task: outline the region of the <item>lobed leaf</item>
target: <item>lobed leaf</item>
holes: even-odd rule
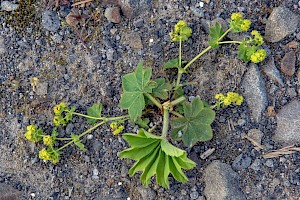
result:
[[[171,134],[172,138],[178,140],[182,139],[186,146],[193,146],[196,142],[201,141],[209,141],[212,137],[212,133],[211,124],[214,120],[215,116],[215,112],[208,107],[204,106],[204,103],[198,98],[194,98],[191,104],[186,102],[183,106],[184,108],[184,117],[174,118],[171,122],[172,129]],[[178,133],[180,130],[182,133],[182,137],[179,137]]]
[[[135,71],[135,72],[127,74],[122,78],[122,82],[123,94],[121,98],[120,103],[121,108],[126,109],[128,109],[129,115],[132,120],[135,121],[142,115],[142,112],[145,107],[145,99],[143,94],[146,93],[152,93],[152,89],[156,86],[155,82],[149,80],[152,74],[152,72],[151,68],[147,68],[143,69],[142,63],[139,63]]]
[[[96,103],[94,104],[90,107],[87,110],[87,115],[93,117],[99,118],[101,117],[102,109],[102,104],[100,103]],[[87,118],[87,122],[92,125],[96,123],[99,119],[95,119]]]
[[[163,66],[163,68],[167,69],[174,68],[179,68],[180,67],[179,64],[179,58],[175,58],[173,59],[172,59],[166,62]]]
[[[167,141],[163,138],[152,134],[142,129],[136,134],[124,134],[123,137],[132,147],[123,151],[118,155],[122,158],[128,158],[132,159],[136,161],[129,171],[129,175],[132,176],[138,171],[143,171],[141,177],[141,181],[146,187],[150,182],[152,176],[156,175],[156,180],[158,184],[165,188],[169,188],[169,184],[168,177],[171,172],[175,179],[182,182],[186,182],[188,180],[184,173],[183,173],[182,169],[190,169],[195,167],[196,163],[187,158],[186,152],[172,145]],[[143,138],[145,145],[141,144],[141,138]]]
[[[169,91],[171,91],[172,87],[170,83],[165,81],[165,79],[163,78],[159,78],[154,80],[157,84],[157,85],[154,89],[153,87],[152,95],[155,97],[157,97],[163,100],[166,100],[169,96]]]
[[[208,42],[211,47],[214,48],[218,48],[219,46],[218,42],[220,38],[225,32],[223,31],[220,23],[216,23],[211,27],[210,28],[210,32],[209,34],[210,38],[209,42]]]

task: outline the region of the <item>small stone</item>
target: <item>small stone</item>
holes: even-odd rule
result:
[[[281,62],[280,68],[281,72],[282,72],[287,75],[292,77],[295,72],[296,55],[294,51],[289,51],[291,52],[286,53]]]
[[[248,134],[249,137],[253,139],[260,144],[261,144],[261,141],[264,134],[263,133],[263,132],[258,129],[252,129],[250,130],[249,130],[247,134]]]
[[[152,200],[156,199],[156,195],[152,189],[151,188],[139,187],[138,186],[137,190],[140,194],[143,200]]]
[[[269,58],[268,56],[264,62],[263,62],[264,64],[262,65],[262,69],[265,74],[271,79],[275,82],[279,84],[280,84],[283,88],[284,84],[280,76],[280,72],[279,71],[276,67],[275,65],[274,58],[273,56],[269,56]]]
[[[6,48],[4,41],[4,38],[0,36],[0,55],[4,55],[2,54],[6,53],[7,49],[6,51]]]
[[[59,29],[60,25],[60,21],[58,16],[57,13],[53,11],[48,10],[42,13],[42,26],[49,31],[55,32]]]
[[[120,8],[118,7],[107,7],[105,11],[104,15],[107,19],[109,21],[115,23],[120,23],[122,19],[121,16],[120,12]]]
[[[255,159],[253,163],[251,164],[250,168],[254,170],[255,171],[257,171],[261,169],[261,160],[259,159]]]
[[[66,134],[69,134],[67,135],[71,134],[74,128],[74,124],[70,123],[68,123],[66,127]]]
[[[299,20],[299,16],[292,12],[287,8],[283,7],[276,7],[278,8],[274,8],[266,23],[265,34],[265,39],[270,42],[277,42],[281,40],[286,36],[290,34],[295,32],[298,26]]]
[[[193,6],[190,7],[191,11],[195,14],[194,15],[200,18],[204,17],[204,11],[201,9],[197,8]]]
[[[97,168],[94,168],[93,171],[93,175],[96,176],[100,173],[99,172]]]
[[[22,197],[22,192],[21,192],[10,186],[6,184],[2,183],[0,183],[0,192],[1,196],[0,199],[6,200],[10,200],[21,199]]]
[[[267,116],[270,117],[275,117],[276,116],[276,112],[274,106],[268,106],[267,109]]]
[[[35,89],[36,94],[42,96],[46,95],[48,92],[48,83],[46,82],[38,82]]]
[[[286,145],[291,145],[296,144],[300,142],[300,125],[299,127],[300,121],[300,101],[296,100],[293,100],[288,104],[284,106],[278,111],[277,118],[277,129],[275,130],[275,134],[273,137],[274,141],[282,143]]]
[[[114,49],[108,49],[106,53],[107,60],[111,61],[115,61],[116,59],[116,53]]]
[[[198,198],[199,194],[197,191],[195,191],[190,194],[191,199],[193,199],[193,200]]]
[[[142,19],[135,20],[133,23],[133,25],[136,27],[134,28],[139,28],[143,26],[144,24],[144,19],[140,18]]]
[[[67,24],[68,24],[73,27],[75,27],[79,22],[74,15],[76,15],[71,11],[66,17],[65,19]]]
[[[238,122],[237,122],[239,126],[242,126],[246,124],[246,120],[244,119],[238,119]]]
[[[297,96],[297,91],[296,93],[295,88],[288,88],[287,90],[287,94],[290,95],[288,96],[292,98]]]
[[[274,166],[274,163],[272,159],[267,159],[265,163],[265,165],[271,168],[275,167]]]
[[[252,160],[251,157],[246,155],[242,153],[243,154],[241,154],[234,160],[232,164],[232,168],[235,170],[240,170],[245,169],[250,166]]]
[[[125,45],[127,45],[134,49],[142,49],[143,47],[142,41],[141,39],[141,35],[140,37],[139,33],[135,32],[126,32],[122,34],[121,42]]]
[[[88,140],[90,140],[94,137],[93,136],[92,134],[88,134],[87,137]]]
[[[51,39],[56,43],[61,43],[63,38],[62,36],[56,33],[55,34],[51,36]]]
[[[1,6],[2,10],[7,11],[13,11],[17,9],[18,9],[19,5],[20,4],[15,4],[9,1],[3,1],[1,4]]]
[[[293,42],[289,42],[286,46],[286,48],[294,49],[298,49],[299,45],[300,44],[296,41],[291,41]]]

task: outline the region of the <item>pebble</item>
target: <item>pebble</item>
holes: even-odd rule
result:
[[[199,193],[196,191],[195,191],[190,194],[190,198],[193,199],[193,200],[198,198],[199,197]]]
[[[115,61],[116,59],[116,53],[114,49],[108,49],[106,52],[106,54],[107,60],[111,61]]]
[[[130,47],[134,49],[142,49],[143,47],[143,45],[141,37],[139,33],[135,32],[125,32],[122,34],[121,41],[124,45],[128,45]]]
[[[246,120],[244,119],[238,119],[238,122],[237,122],[239,126],[242,126],[246,124]]]
[[[282,78],[281,78],[279,70],[277,69],[275,65],[274,58],[273,56],[270,56],[266,58],[266,59],[263,63],[262,68],[263,72],[272,80],[276,83],[278,83],[282,88],[284,85]]]
[[[250,168],[254,170],[255,171],[259,171],[261,168],[261,163],[262,163],[260,159],[256,158],[258,159],[255,159],[253,163],[251,164]]]
[[[155,200],[156,198],[156,194],[154,192],[151,188],[139,187],[135,189],[137,189],[137,192],[139,192],[142,198],[142,200]]]
[[[2,10],[7,11],[11,12],[9,11],[13,11],[17,9],[18,9],[19,5],[20,4],[15,4],[9,1],[3,1],[1,4],[1,6]]]
[[[204,16],[204,11],[201,9],[197,8],[193,6],[190,7],[191,11],[195,14],[194,15],[200,18],[203,18]]]
[[[291,99],[292,98],[293,98],[297,96],[297,92],[294,90],[296,89],[291,87],[287,89],[287,93]]]
[[[6,200],[6,199],[8,200],[12,199],[10,200],[17,199],[21,199],[22,195],[22,192],[17,190],[9,185],[2,183],[0,183],[0,189],[1,199]]]
[[[244,96],[245,100],[248,104],[249,108],[251,112],[251,115],[258,124],[260,121],[262,112],[265,111],[266,108],[268,104],[267,93],[266,94],[265,84],[260,72],[256,64],[251,63],[248,69],[245,74],[244,78],[242,82],[242,86],[244,89],[244,91],[242,95]]]
[[[287,8],[283,7],[276,7],[278,8],[274,8],[266,23],[265,34],[265,39],[270,42],[277,42],[281,40],[286,36],[290,34],[295,32],[298,26],[299,20],[299,16],[292,12]]]
[[[232,168],[235,170],[240,170],[248,168],[250,165],[252,160],[250,156],[247,155],[242,153],[243,154],[241,154],[234,160],[232,164]]]
[[[4,42],[5,42],[4,38],[0,36],[0,55],[2,55],[6,53],[6,47]]]
[[[252,129],[248,131],[247,135],[251,138],[253,139],[260,144],[261,144],[261,141],[264,134],[261,130],[257,129]]]
[[[282,107],[277,113],[277,129],[275,130],[275,134],[273,137],[274,141],[288,145],[296,144],[300,142],[300,133],[299,135],[300,129],[300,125],[299,127],[300,119],[300,101],[298,100],[293,100],[288,104]]]
[[[275,167],[274,166],[274,163],[272,159],[267,159],[265,163],[265,165],[271,168]]]
[[[48,10],[42,13],[42,26],[49,31],[54,32],[56,32],[60,27],[60,21],[58,16],[56,12]]]
[[[133,26],[134,24],[135,28],[141,28],[144,24],[144,19],[140,18],[142,19],[140,19],[133,21]]]
[[[105,10],[104,16],[106,17],[109,22],[116,23],[120,23],[122,20],[120,12],[120,8],[118,7],[107,7]]]
[[[295,72],[296,55],[294,51],[289,51],[291,52],[286,53],[281,62],[280,67],[281,72],[289,76],[293,76]]]
[[[206,168],[204,174],[204,180],[206,185],[204,191],[207,200],[216,200],[235,199],[244,200],[246,199],[243,193],[240,188],[239,184],[239,180],[240,178],[236,172],[234,172],[230,166],[217,160],[216,160],[209,164]]]

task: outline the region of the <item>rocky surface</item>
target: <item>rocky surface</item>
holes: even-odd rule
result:
[[[168,0],[162,1],[140,0],[113,0],[93,1],[75,7],[70,5],[76,2],[71,0],[58,1],[58,5],[53,1],[1,1],[19,6],[9,11],[1,6],[0,21],[0,183],[6,192],[21,195],[23,199],[176,199],[283,199],[294,200],[299,199],[300,173],[299,165],[300,155],[297,151],[290,154],[269,158],[263,157],[269,153],[292,144],[299,147],[299,85],[300,81],[299,56],[299,46],[300,30],[298,26],[300,5],[298,1],[222,1]],[[100,101],[104,106],[104,114],[110,116],[125,114],[119,107],[121,80],[123,75],[134,70],[139,61],[144,61],[145,66],[152,66],[155,76],[175,78],[172,70],[162,70],[162,64],[169,60],[178,56],[178,44],[170,41],[169,33],[176,22],[181,19],[186,20],[193,31],[192,37],[182,45],[184,60],[189,60],[206,47],[210,25],[217,21],[223,23],[225,28],[232,12],[242,12],[244,16],[252,21],[251,29],[257,29],[268,38],[263,46],[267,51],[268,59],[256,65],[240,61],[237,57],[237,47],[233,45],[223,45],[218,49],[211,50],[189,68],[189,73],[183,76],[183,80],[196,83],[183,87],[190,100],[198,96],[212,105],[216,93],[233,91],[242,93],[246,101],[240,107],[232,106],[216,111],[216,119],[213,125],[214,136],[211,141],[196,144],[193,148],[186,148],[180,143],[175,143],[181,148],[187,151],[189,157],[197,163],[197,167],[185,172],[190,181],[181,184],[170,176],[170,190],[157,186],[153,178],[148,188],[142,187],[138,174],[130,178],[128,171],[132,164],[130,160],[118,158],[118,153],[128,146],[121,136],[114,136],[107,125],[87,135],[83,140],[87,151],[81,153],[74,145],[64,151],[61,162],[55,165],[38,159],[38,151],[43,148],[43,144],[33,144],[24,139],[24,133],[28,124],[36,124],[48,132],[53,128],[53,106],[62,101],[75,106],[77,111],[85,113],[88,106]],[[85,131],[89,126],[82,118],[77,117],[67,126],[58,130],[62,136]],[[239,40],[246,34],[230,34],[226,39]],[[129,123],[125,124],[127,132],[136,132],[137,127]],[[206,152],[210,152],[209,156],[201,156]],[[262,149],[257,147],[257,143],[262,145]],[[4,193],[0,191],[0,200]]]

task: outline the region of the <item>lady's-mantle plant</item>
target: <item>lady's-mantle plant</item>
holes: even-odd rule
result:
[[[230,28],[224,31],[218,22],[210,28],[210,35],[209,46],[188,62],[182,61],[182,42],[187,41],[192,34],[192,30],[185,21],[180,21],[175,25],[174,30],[170,33],[171,41],[179,43],[179,53],[178,57],[171,60],[163,65],[164,69],[177,68],[177,79],[172,84],[163,78],[152,79],[152,69],[148,67],[144,67],[142,63],[139,63],[134,72],[125,75],[122,79],[122,94],[120,102],[120,108],[128,110],[128,115],[112,117],[102,116],[102,103],[95,104],[87,109],[87,114],[83,114],[75,112],[75,107],[69,107],[64,103],[60,103],[54,107],[54,116],[53,123],[56,127],[65,126],[70,122],[74,116],[85,117],[87,121],[92,127],[80,134],[72,134],[66,138],[60,138],[56,128],[53,129],[51,134],[46,134],[42,129],[32,125],[27,126],[26,139],[35,142],[43,141],[45,147],[39,153],[39,158],[55,163],[59,162],[63,149],[72,144],[74,144],[83,151],[87,151],[81,140],[82,137],[104,124],[110,123],[110,127],[114,135],[121,133],[124,128],[124,122],[129,119],[137,124],[142,128],[136,133],[126,133],[122,135],[131,147],[119,153],[120,158],[128,158],[136,161],[128,172],[131,177],[138,171],[142,171],[141,178],[142,183],[146,186],[149,184],[152,176],[156,176],[156,182],[164,188],[169,188],[169,175],[171,174],[177,180],[185,183],[188,179],[182,170],[188,170],[194,168],[196,163],[189,159],[185,151],[176,147],[169,142],[168,133],[173,140],[181,140],[186,146],[190,147],[194,145],[198,142],[204,142],[210,140],[213,136],[211,125],[215,118],[215,113],[213,109],[218,109],[227,107],[230,105],[241,105],[243,101],[243,97],[237,93],[233,92],[229,92],[226,94],[215,94],[216,103],[211,106],[199,98],[195,98],[189,103],[182,88],[190,83],[182,83],[181,79],[182,75],[188,72],[188,68],[198,59],[212,48],[217,49],[220,45],[227,44],[238,44],[238,57],[246,62],[250,61],[257,63],[263,60],[266,56],[266,51],[260,47],[263,43],[263,37],[255,30],[251,32],[251,36],[245,38],[241,41],[224,41],[225,36],[230,32],[236,33],[247,31],[250,27],[251,22],[243,18],[240,13],[233,13],[229,22]],[[149,106],[156,106],[158,111],[163,116],[162,127],[157,129],[153,126],[150,130],[148,124],[150,122],[149,118],[144,117],[147,112],[146,108]],[[157,130],[162,130],[159,134]]]

